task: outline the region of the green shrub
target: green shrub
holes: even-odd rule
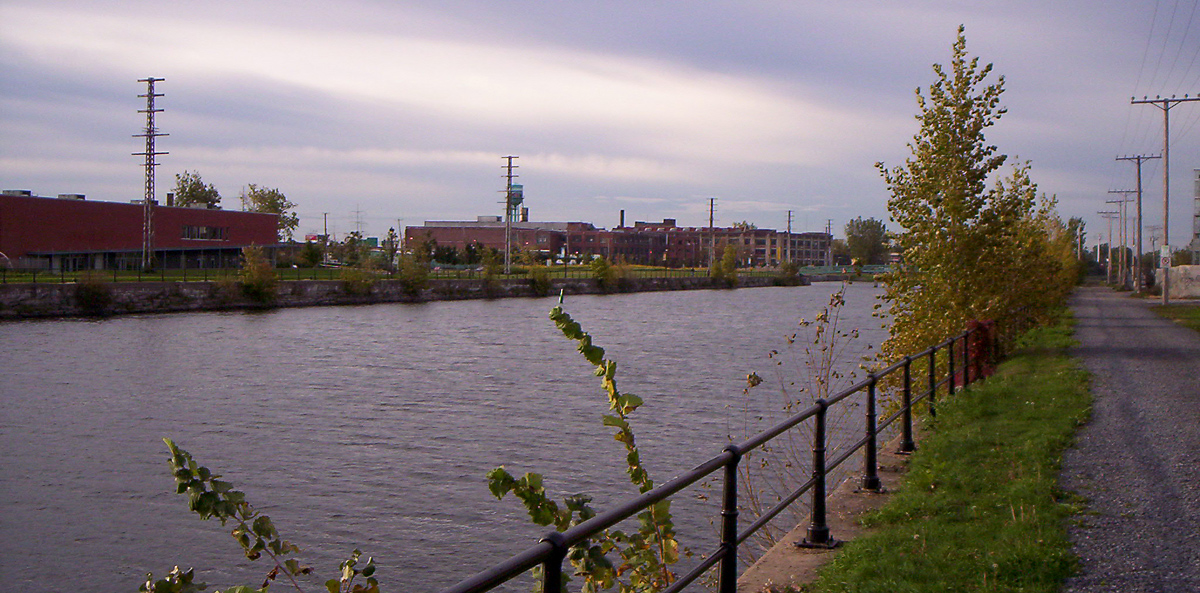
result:
[[[416,296],[428,286],[429,272],[429,267],[427,263],[410,254],[406,254],[399,257],[397,269],[397,277],[405,293],[410,296]]]
[[[113,295],[112,290],[108,282],[98,275],[85,274],[76,281],[74,296],[75,303],[84,314],[91,315],[103,315],[107,313],[113,302]]]
[[[377,275],[373,270],[362,267],[356,267],[352,268],[342,268],[340,276],[342,290],[345,294],[355,296],[366,296],[370,295],[377,280]]]
[[[803,284],[803,277],[800,273],[800,267],[798,263],[792,262],[786,262],[781,264],[776,278],[774,283],[778,286],[797,286]]]
[[[251,245],[242,249],[243,264],[239,274],[239,282],[242,294],[251,300],[261,304],[273,304],[277,298],[278,276],[260,246]]]
[[[531,266],[528,271],[529,282],[531,289],[536,296],[546,296],[550,293],[551,285],[550,274],[549,269],[545,266]]]

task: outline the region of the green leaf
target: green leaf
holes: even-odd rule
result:
[[[264,538],[271,538],[276,537],[277,533],[269,517],[265,515],[261,515],[254,520],[252,527],[252,531],[257,535]]]
[[[543,490],[543,478],[541,474],[531,472],[527,472],[521,480],[531,491],[539,492]]]
[[[641,397],[636,395],[627,393],[622,396],[621,403],[624,408],[625,413],[627,414],[632,412],[645,403],[644,402]]]
[[[339,593],[340,581],[336,579],[330,579],[325,582],[325,586],[328,592],[329,593]]]
[[[491,493],[498,499],[503,499],[504,495],[511,491],[515,484],[516,480],[501,466],[494,469],[487,474],[488,486]]]

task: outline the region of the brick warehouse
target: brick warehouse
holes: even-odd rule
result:
[[[515,248],[536,252],[546,257],[561,259],[586,259],[598,255],[612,260],[621,259],[630,263],[673,266],[704,266],[709,264],[710,246],[714,240],[718,259],[728,244],[737,248],[740,265],[750,266],[774,266],[787,261],[813,266],[828,265],[832,237],[825,233],[790,233],[786,231],[733,227],[679,227],[673,218],[660,222],[635,222],[632,227],[622,225],[608,231],[583,222],[537,222],[521,221],[512,223],[512,241]],[[505,224],[499,216],[481,216],[475,221],[428,221],[422,226],[405,228],[405,243],[410,247],[422,241],[435,241],[440,247],[452,247],[461,253],[471,244],[504,250]]]
[[[0,266],[72,271],[86,269],[135,269],[141,265],[143,225],[143,205],[140,201],[131,203],[88,201],[81,195],[67,194],[54,198],[35,196],[30,192],[7,190],[0,194]],[[154,234],[153,250],[156,261],[167,268],[210,268],[236,266],[242,248],[250,245],[273,246],[277,244],[277,215],[201,208],[162,206],[155,204],[153,208]]]

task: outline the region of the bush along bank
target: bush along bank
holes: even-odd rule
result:
[[[483,298],[536,297],[559,293],[578,294],[708,289],[723,287],[707,277],[624,278],[608,287],[592,279],[545,279],[539,282],[528,279],[493,280],[431,280],[416,290],[401,280],[381,279],[366,282],[361,279],[281,281],[269,286],[253,285],[229,279],[212,282],[109,282],[99,279],[63,284],[0,284],[0,319],[78,316],[103,316],[121,314],[314,306],[353,305],[396,302],[418,302]],[[740,279],[738,287],[772,286],[778,284],[778,279],[770,277],[749,277]]]
[[[1012,358],[998,368],[996,375],[939,404],[937,418],[927,418],[929,433],[912,457],[905,482],[885,507],[863,519],[871,533],[847,544],[844,551],[821,571],[818,581],[802,590],[816,592],[971,591],[1058,591],[1063,580],[1074,572],[1076,564],[1066,533],[1066,520],[1081,508],[1078,499],[1056,489],[1062,454],[1072,443],[1076,429],[1087,419],[1091,402],[1086,374],[1064,350],[1072,344],[1070,323],[1062,322],[1050,327],[1035,329],[1021,339]]]

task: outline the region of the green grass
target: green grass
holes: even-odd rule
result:
[[[1014,357],[1000,367],[996,375],[941,404],[931,432],[911,459],[906,481],[884,508],[865,518],[870,534],[847,544],[844,551],[822,571],[819,581],[803,590],[826,592],[870,592],[1055,591],[1077,566],[1064,530],[1069,517],[1079,510],[1079,500],[1056,488],[1062,453],[1072,443],[1077,426],[1087,419],[1091,399],[1087,387],[1087,376],[1062,350],[1072,342],[1068,322],[1057,327],[1033,331],[1020,342]]]
[[[1152,307],[1155,312],[1164,317],[1172,320],[1195,331],[1200,332],[1200,306],[1193,304],[1182,304],[1178,305],[1163,305]]]

